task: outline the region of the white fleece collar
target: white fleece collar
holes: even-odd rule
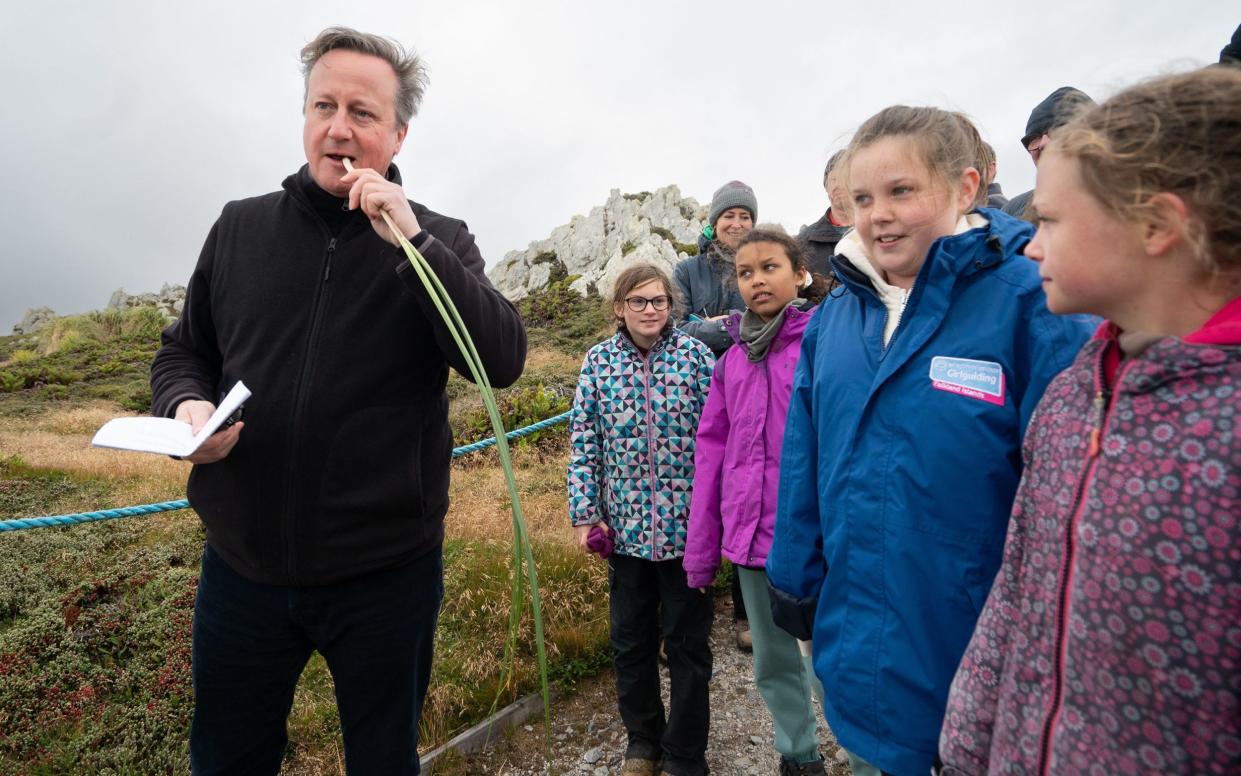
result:
[[[834,252],[847,258],[860,271],[870,279],[878,296],[884,305],[888,313],[884,329],[884,344],[887,345],[899,323],[910,291],[890,284],[884,278],[880,270],[871,262],[857,229],[853,228],[840,240]],[[979,213],[971,212],[960,217],[953,231],[953,236],[978,228],[986,227],[990,222]]]

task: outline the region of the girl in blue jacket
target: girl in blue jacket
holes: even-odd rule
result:
[[[823,302],[805,332],[785,434],[774,542],[767,564],[776,619],[799,639],[812,639],[816,672],[824,687],[825,714],[841,745],[852,755],[854,774],[926,774],[933,764],[948,688],[1000,563],[1009,510],[1021,472],[1020,443],[1027,420],[1049,380],[1069,363],[1092,329],[1089,320],[1054,316],[1047,309],[1036,266],[1020,253],[1034,231],[1028,224],[991,209],[971,211],[980,176],[971,163],[980,138],[968,119],[939,109],[894,106],[865,121],[849,145],[846,169],[856,228],[840,242],[832,264],[844,288]]]

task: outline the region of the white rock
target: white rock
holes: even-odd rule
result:
[[[674,185],[639,195],[627,195],[614,188],[603,205],[592,208],[587,215],[573,215],[569,223],[555,228],[547,239],[532,242],[525,251],[511,251],[488,273],[493,284],[510,299],[516,301],[547,285],[554,267],[569,276],[579,276],[568,287],[577,293],[587,295],[593,285],[600,294],[607,297],[616,276],[626,267],[640,261],[653,263],[669,271],[687,255],[654,230],[658,229],[678,243],[694,246],[703,226],[707,211],[694,200],[682,197],[678,188]]]

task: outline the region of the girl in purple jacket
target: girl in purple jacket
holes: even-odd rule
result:
[[[811,316],[807,309],[825,295],[827,280],[810,274],[801,246],[778,230],[754,229],[738,245],[735,264],[738,288],[748,310],[728,317],[724,326],[736,343],[718,360],[696,438],[695,479],[684,562],[689,586],[704,589],[711,585],[723,555],[735,564],[750,622],[756,683],[772,715],[781,774],[824,774],[811,698],[813,671],[802,659],[796,640],[773,624],[764,567],[773,536],[782,439],[794,372],[800,355],[802,333]]]

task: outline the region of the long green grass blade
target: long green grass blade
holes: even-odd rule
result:
[[[501,687],[512,681],[515,662],[515,647],[523,602],[520,581],[522,570],[519,556],[524,555],[527,578],[529,585],[542,692],[544,702],[545,720],[550,721],[550,698],[545,641],[537,573],[531,544],[523,513],[502,420],[487,375],[464,323],[445,289],[425,259],[402,235],[401,244],[467,362],[483,397],[497,440],[497,448],[504,472],[514,520],[514,588],[510,621],[510,630],[506,654],[505,680],[501,682]]]
[[[517,640],[523,606],[523,589],[521,583],[523,559],[530,593],[545,720],[550,730],[550,694],[540,592],[532,547],[520,500],[502,419],[486,372],[465,324],[446,290],[426,260],[395,226],[385,211],[382,216],[399,242],[463,356],[482,397],[497,440],[497,449],[504,472],[513,518],[513,582],[508,636],[506,643],[504,670],[493,707],[497,704],[505,686],[514,682]],[[346,167],[352,172],[352,166],[346,158]]]

